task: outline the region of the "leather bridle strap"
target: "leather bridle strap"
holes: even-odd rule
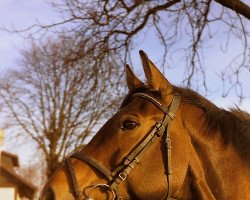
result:
[[[125,180],[130,172],[134,169],[135,165],[139,162],[139,158],[143,153],[157,137],[161,137],[164,132],[167,125],[171,120],[171,118],[167,117],[169,115],[166,113],[170,112],[168,108],[164,106],[154,98],[144,93],[137,93],[132,96],[134,97],[138,96],[147,99],[154,104],[161,110],[164,112],[164,116],[162,121],[156,123],[153,128],[140,143],[138,143],[132,152],[126,157],[125,156],[124,162],[113,171],[111,175],[115,177],[114,179],[110,186],[111,188],[115,188],[119,185],[121,181]]]
[[[154,140],[156,135],[159,137],[161,137],[165,131],[165,138],[164,143],[166,148],[167,154],[167,167],[166,165],[167,170],[166,174],[168,183],[167,185],[168,185],[166,196],[164,199],[170,199],[170,198],[172,191],[172,170],[171,155],[171,151],[172,147],[170,135],[170,126],[172,121],[174,117],[180,102],[180,96],[178,95],[174,95],[171,103],[169,107],[166,106],[162,104],[154,98],[144,93],[137,93],[133,95],[133,97],[137,96],[148,99],[150,101],[154,104],[161,110],[164,112],[164,116],[161,122],[157,122],[153,129],[149,134],[147,138],[140,144],[137,147],[129,156],[128,155],[130,161],[132,156],[138,159],[138,154],[137,157],[134,156],[138,150],[142,149],[139,154],[141,154],[147,148],[149,143],[146,143],[147,139],[151,136],[149,140],[151,144]],[[156,130],[157,134],[154,134]]]
[[[166,165],[167,171],[166,173],[168,184],[166,195],[164,199],[172,199],[170,198],[172,191],[172,176],[171,153],[171,148],[170,129],[170,125],[173,119],[180,102],[180,98],[178,95],[174,95],[171,103],[169,107],[165,106],[158,101],[154,98],[147,94],[143,93],[136,93],[131,97],[139,97],[146,98],[164,112],[164,116],[161,121],[156,123],[150,132],[146,135],[142,141],[138,143],[134,149],[129,155],[125,157],[123,163],[120,165],[112,172],[105,166],[101,163],[93,158],[83,154],[82,152],[76,152],[69,157],[65,159],[67,165],[69,170],[75,193],[76,199],[83,200],[83,195],[79,189],[77,182],[76,177],[74,172],[69,158],[72,157],[82,161],[88,164],[96,169],[104,175],[108,179],[109,183],[109,188],[115,191],[116,197],[118,199],[122,199],[119,190],[119,184],[126,179],[129,173],[134,169],[135,165],[139,162],[139,158],[156,138],[161,137],[165,133],[164,143],[166,148],[167,156],[167,160]]]
[[[65,162],[66,164],[70,175],[73,188],[74,195],[75,199],[79,200],[83,200],[84,198],[82,193],[79,187],[74,171],[72,165],[70,157],[66,157],[65,160]]]
[[[111,175],[112,172],[105,166],[100,162],[93,158],[86,155],[85,155],[79,151],[74,153],[68,157],[65,158],[65,160],[67,167],[68,168],[72,183],[75,199],[79,200],[83,200],[84,198],[82,193],[77,182],[76,176],[73,169],[70,158],[75,158],[83,162],[87,163],[92,167],[97,170],[103,175],[111,182],[113,178]],[[115,188],[113,189],[115,192],[116,196],[120,196],[120,193],[119,188]]]
[[[171,121],[165,122],[167,124],[163,124],[163,128],[164,127],[168,126],[166,132],[165,136],[165,140],[164,142],[167,152],[167,174],[168,186],[168,190],[165,199],[171,199],[172,189],[172,178],[173,174],[172,169],[172,160],[171,156],[172,144],[170,134],[170,128],[169,130],[172,121],[177,110],[180,102],[180,96],[176,95],[176,97],[175,95],[172,102],[170,105],[169,112],[166,114],[170,117]]]

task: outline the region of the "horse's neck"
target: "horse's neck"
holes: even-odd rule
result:
[[[236,151],[232,144],[224,145],[221,136],[219,132],[212,134],[208,133],[204,128],[204,124],[200,126],[197,126],[197,121],[201,119],[193,119],[188,122],[186,127],[190,136],[191,142],[191,149],[193,156],[191,156],[190,164],[187,175],[189,180],[188,181],[189,184],[192,184],[193,189],[198,196],[202,199],[250,199],[249,193],[250,189],[250,174],[249,165],[246,163],[244,163]]]

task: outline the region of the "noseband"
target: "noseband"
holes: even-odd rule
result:
[[[75,199],[80,200],[89,199],[87,200],[92,200],[91,196],[91,192],[97,188],[102,189],[106,189],[106,191],[110,191],[113,195],[113,199],[119,200],[122,199],[119,189],[119,185],[123,180],[124,182],[131,171],[132,171],[137,163],[139,163],[139,159],[148,147],[154,142],[156,138],[160,138],[163,137],[164,141],[164,147],[166,150],[167,158],[165,166],[167,181],[168,185],[166,193],[164,199],[171,200],[172,186],[172,175],[171,152],[171,147],[170,131],[170,126],[180,102],[180,95],[174,95],[171,104],[168,106],[163,105],[157,100],[153,97],[147,94],[143,93],[136,93],[131,97],[139,97],[144,98],[150,101],[164,113],[164,116],[161,121],[157,122],[153,127],[151,131],[147,134],[143,140],[137,143],[133,151],[123,159],[123,161],[115,170],[111,172],[108,168],[98,161],[90,156],[86,155],[79,151],[66,158],[65,162],[68,168],[72,183],[74,192]],[[72,166],[70,158],[75,158],[84,162],[93,167],[97,170],[108,179],[108,184],[98,184],[91,186],[89,192],[84,197],[83,193],[80,189]]]

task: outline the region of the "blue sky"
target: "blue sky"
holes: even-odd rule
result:
[[[9,28],[14,27],[20,29],[30,26],[38,20],[48,22],[52,22],[57,19],[57,15],[45,2],[45,0],[21,0],[23,1],[15,0],[0,0],[0,11],[1,15],[0,22],[0,27],[4,27]],[[6,69],[15,65],[15,63],[20,57],[19,51],[27,46],[27,41],[23,38],[24,34],[23,35],[13,34],[1,31],[0,32],[0,72]]]
[[[29,26],[38,20],[42,22],[54,22],[58,19],[58,15],[45,3],[45,0],[0,0],[0,11],[1,15],[0,22],[0,27],[5,27],[9,28],[13,26],[17,28],[24,28]],[[211,91],[208,98],[218,105],[222,107],[226,108],[235,104],[244,110],[250,112],[250,92],[248,92],[248,98],[246,99],[239,105],[237,98],[233,95],[226,98],[221,98],[221,90],[222,84],[213,72],[220,69],[219,65],[226,65],[236,50],[238,52],[238,44],[236,40],[232,40],[230,41],[232,48],[226,54],[219,51],[219,47],[215,47],[213,44],[209,44],[211,48],[206,49],[206,58],[205,63],[208,68],[207,72],[211,87]],[[19,51],[27,46],[27,41],[21,35],[8,33],[6,32],[0,31],[0,73],[13,66],[16,66],[16,62],[20,57]],[[156,64],[159,60],[159,51],[160,51],[158,43],[152,35],[149,35],[143,43],[135,48],[133,56],[133,59],[138,67],[135,72],[140,75],[142,74],[138,51],[142,48]],[[182,72],[175,70],[166,70],[166,76],[171,82],[177,85],[181,85]],[[247,88],[250,87],[249,73],[243,77]],[[248,2],[250,6],[250,0],[244,2]],[[216,42],[220,41],[220,36]],[[27,155],[28,158],[31,155]]]

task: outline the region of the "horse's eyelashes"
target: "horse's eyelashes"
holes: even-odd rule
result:
[[[137,121],[129,119],[125,120],[124,120],[122,124],[122,130],[124,131],[129,130],[133,130],[139,126],[139,123]]]

